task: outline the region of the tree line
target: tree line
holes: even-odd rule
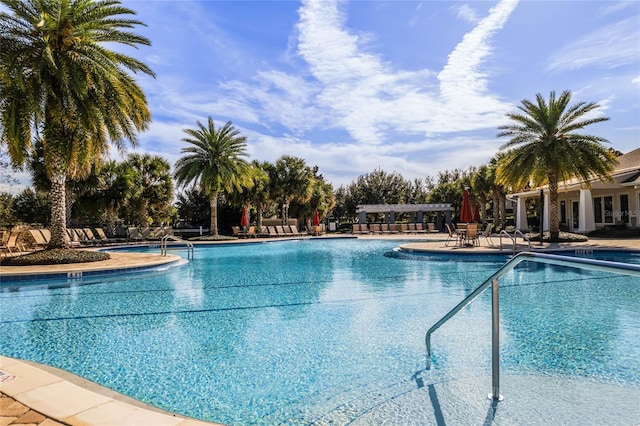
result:
[[[70,207],[86,195],[74,186],[93,178],[98,179],[93,202],[107,223],[117,216],[140,223],[160,220],[172,211],[169,203],[172,183],[166,161],[149,156],[128,157],[123,166],[106,161],[111,144],[123,151],[129,145],[137,147],[137,134],[149,128],[151,117],[145,94],[132,75],[142,74],[155,78],[155,74],[146,64],[112,47],[117,46],[148,46],[151,42],[132,29],[145,24],[133,18],[135,12],[116,1],[101,2],[88,0],[0,0],[5,7],[0,16],[0,147],[7,150],[12,166],[21,167],[37,158],[40,162],[32,168],[35,186],[36,174],[46,176],[50,209],[49,226],[51,233],[50,248],[66,247],[65,232]],[[246,157],[246,140],[230,122],[217,129],[212,120],[186,131],[185,144],[173,175],[177,187],[198,189],[209,202],[211,233],[218,233],[218,203],[223,199],[231,204],[253,205],[259,218],[279,208],[285,222],[289,215],[305,216],[315,207],[326,213],[336,206],[336,215],[348,218],[356,202],[426,200],[457,203],[460,182],[476,187],[481,207],[487,204],[482,197],[499,206],[507,184],[517,188],[545,184],[549,186],[551,238],[557,240],[559,232],[558,183],[571,177],[607,179],[616,164],[615,155],[605,148],[603,138],[577,132],[585,127],[609,119],[591,114],[598,104],[581,102],[570,104],[572,94],[567,90],[558,96],[552,91],[547,99],[538,93],[535,101],[523,100],[517,112],[506,114],[510,124],[499,127],[498,137],[509,138],[495,162],[451,181],[443,175],[431,189],[429,179],[407,183],[401,176],[377,169],[334,193],[316,168],[307,166],[303,159],[285,155],[273,164],[251,164]],[[494,219],[502,221],[501,208],[493,209]],[[128,173],[132,168],[146,169],[142,172]],[[138,179],[141,187],[127,184]]]

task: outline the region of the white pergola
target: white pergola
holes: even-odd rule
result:
[[[453,209],[451,204],[445,203],[439,204],[376,204],[358,205],[355,211],[359,214],[359,223],[367,223],[366,218],[366,214],[382,213],[387,215],[388,223],[395,223],[395,213],[417,213],[417,222],[422,222],[424,213],[427,212],[437,212],[436,226],[440,231],[444,231],[443,218],[443,212],[446,223],[451,223],[451,218]]]
[[[386,213],[393,212],[397,213],[414,212],[440,212],[453,211],[451,204],[444,204],[378,204],[358,205],[356,212],[359,213],[363,212],[368,213]]]

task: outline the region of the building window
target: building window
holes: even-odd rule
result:
[[[607,196],[603,197],[597,197],[593,199],[594,213],[594,223],[614,224],[613,197],[613,196]]]
[[[622,223],[628,224],[629,222],[629,198],[627,194],[622,194],[624,195],[620,195],[620,219]]]
[[[613,197],[611,196],[606,196],[608,197],[603,197],[604,199],[604,219],[605,223],[614,223],[613,199]]]
[[[598,197],[594,198],[593,202],[594,212],[594,222],[597,223],[603,223],[602,208],[602,198]]]
[[[561,201],[560,204],[560,223],[563,224],[567,224],[567,218],[566,203],[565,201]]]

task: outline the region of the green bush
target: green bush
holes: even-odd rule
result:
[[[0,265],[5,266],[22,266],[45,265],[66,264],[92,262],[107,260],[111,257],[108,253],[92,251],[67,249],[48,249],[22,255],[4,258],[0,260]]]

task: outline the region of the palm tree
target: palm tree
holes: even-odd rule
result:
[[[283,224],[288,224],[288,213],[289,206],[292,201],[303,203],[308,202],[311,196],[312,190],[311,182],[313,175],[312,169],[306,165],[305,160],[301,158],[287,155],[284,155],[276,161],[275,165],[271,165],[268,170],[270,189],[273,198],[281,202],[282,208],[282,216]]]
[[[528,184],[536,186],[548,183],[549,193],[550,229],[551,241],[558,241],[559,233],[558,184],[576,176],[587,183],[594,175],[603,180],[610,179],[610,175],[616,164],[616,157],[602,143],[609,141],[601,137],[576,133],[588,125],[608,120],[607,117],[585,116],[600,106],[595,103],[579,102],[570,106],[571,91],[564,91],[557,99],[555,92],[551,91],[548,101],[540,94],[536,94],[536,103],[524,99],[519,107],[520,113],[508,113],[507,117],[514,123],[499,127],[498,137],[511,137],[510,141],[500,148],[506,151],[497,168],[497,175],[500,182],[522,188]]]
[[[130,29],[143,23],[123,15],[136,14],[115,0],[94,1],[90,0],[0,0],[11,13],[0,12],[0,141],[7,146],[14,165],[22,165],[32,146],[32,131],[39,133],[43,141],[45,169],[51,184],[51,235],[50,248],[65,247],[66,214],[65,209],[65,186],[67,178],[82,175],[102,156],[106,156],[110,142],[123,151],[126,140],[136,145],[136,132],[146,129],[151,119],[144,93],[128,72],[140,72],[153,76],[153,72],[143,63],[118,51],[107,49],[112,45],[138,46],[151,44],[147,39],[133,33]]]
[[[130,154],[123,166],[129,168],[133,177],[133,186],[138,189],[129,200],[132,210],[132,221],[139,226],[148,226],[154,222],[159,223],[167,220],[173,197],[173,183],[170,172],[170,165],[163,157],[146,154]]]
[[[181,140],[192,145],[181,149],[181,153],[187,154],[176,161],[174,175],[179,186],[185,186],[191,183],[199,185],[202,191],[206,193],[209,198],[211,208],[210,235],[217,236],[217,206],[219,194],[223,191],[229,192],[233,190],[242,191],[242,187],[251,186],[251,168],[247,161],[242,158],[249,156],[246,152],[246,137],[239,135],[239,130],[234,127],[231,122],[227,122],[220,130],[215,128],[213,119],[209,116],[207,127],[197,121],[198,129],[187,129],[183,131],[190,136]]]

